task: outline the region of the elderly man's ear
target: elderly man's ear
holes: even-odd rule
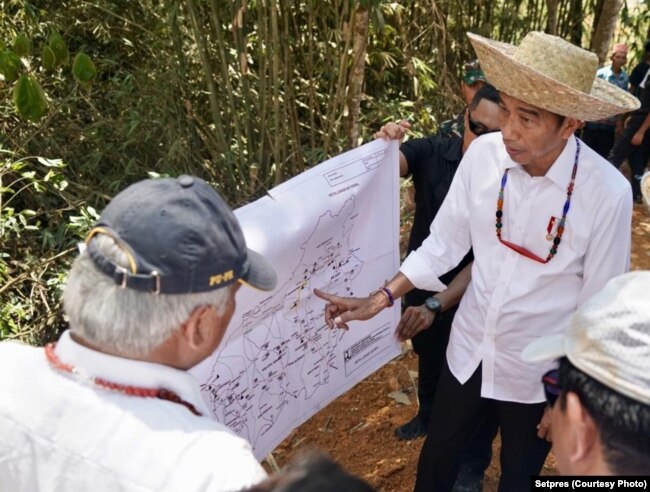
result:
[[[167,349],[165,354],[173,359],[165,362],[169,365],[182,369],[189,369],[211,355],[219,346],[227,328],[231,315],[227,309],[220,315],[213,306],[205,305],[197,307],[183,324],[164,345]]]
[[[210,340],[210,336],[215,328],[211,322],[213,318],[211,311],[215,310],[210,306],[205,305],[196,308],[181,328],[181,335],[187,347],[193,350],[199,350]]]

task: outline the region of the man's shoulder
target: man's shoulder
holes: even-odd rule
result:
[[[604,66],[597,70],[596,75],[600,78],[606,78],[610,76],[612,72],[612,70],[611,66]]]
[[[42,349],[37,347],[31,346],[21,342],[12,340],[0,342],[0,367],[10,367],[16,370],[18,365],[30,364],[35,358],[40,357],[45,358],[42,354]]]
[[[405,156],[409,164],[409,167],[420,167],[426,163],[430,163],[434,161],[438,162],[442,160],[453,161],[460,161],[462,154],[462,139],[454,137],[447,137],[439,135],[433,135],[431,136],[423,137],[409,140],[403,143],[400,149]]]
[[[630,185],[628,181],[618,169],[592,149],[583,143],[581,151],[585,157],[580,164],[583,169],[584,183],[591,188],[598,189],[598,194],[599,200],[608,199],[617,199],[622,195],[630,192]]]
[[[445,136],[437,134],[427,136],[410,139],[406,141],[402,144],[402,147],[407,146],[413,147],[422,146],[428,146],[433,148],[444,147],[442,148],[449,146],[453,141],[457,141],[459,139],[457,137],[453,137]]]
[[[501,132],[493,132],[476,138],[470,145],[465,155],[473,160],[479,159],[496,163],[501,163],[507,154],[504,146]]]

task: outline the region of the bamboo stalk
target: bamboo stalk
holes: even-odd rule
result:
[[[219,18],[218,9],[216,0],[210,1],[210,8],[212,28],[216,42],[219,57],[222,82],[225,86],[229,110],[224,111],[232,122],[238,147],[240,148],[243,143],[251,139],[244,139],[240,123],[238,106],[235,100],[233,87],[230,79],[229,70],[229,61],[221,30],[222,30],[221,22]],[[238,152],[239,176],[245,175],[242,168],[245,157],[245,152]]]
[[[350,46],[352,37],[350,25],[352,21],[353,12],[347,13],[349,4],[345,1],[344,6],[343,24],[341,27],[345,42],[344,47],[339,58],[339,66],[338,79],[335,94],[329,106],[327,121],[327,128],[324,145],[324,149],[328,154],[330,151],[330,144],[338,122],[343,116],[343,106],[346,89],[347,71]]]
[[[274,155],[275,177],[275,184],[277,185],[281,183],[283,179],[283,164],[280,151],[280,147],[282,144],[282,137],[281,133],[282,123],[280,111],[280,99],[279,50],[280,42],[278,29],[277,8],[275,1],[270,1],[271,17],[271,25],[273,44],[272,72],[273,86],[273,106],[274,128],[274,142],[272,150]]]
[[[260,111],[260,119],[258,127],[259,133],[257,155],[257,160],[260,166],[262,175],[265,179],[270,174],[269,165],[269,161],[266,157],[267,109],[267,75],[268,69],[267,60],[268,48],[270,44],[268,37],[268,31],[266,21],[267,17],[265,9],[266,5],[264,0],[257,1],[258,27],[258,61],[259,65],[258,78],[258,95]]]
[[[212,69],[207,50],[207,44],[202,31],[199,25],[196,6],[194,0],[187,0],[187,5],[193,31],[195,36],[195,40],[199,53],[205,81],[208,91],[208,95],[211,113],[213,122],[216,128],[215,137],[219,145],[218,149],[220,153],[225,153],[228,146],[225,137],[225,130],[221,118],[217,97],[217,90],[212,75]],[[229,176],[233,173],[229,162],[225,162]]]
[[[249,157],[254,155],[254,148],[255,136],[253,124],[254,118],[258,105],[251,89],[249,80],[250,76],[250,72],[248,64],[248,37],[243,33],[244,20],[247,10],[247,0],[240,0],[235,17],[232,23],[233,29],[233,33],[238,54],[241,81],[242,85],[243,109],[244,109],[246,129],[246,149]]]

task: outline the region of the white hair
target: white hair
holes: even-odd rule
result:
[[[71,269],[63,295],[64,311],[68,317],[71,332],[102,349],[125,356],[134,357],[147,355],[164,342],[186,321],[197,307],[208,305],[213,306],[219,315],[223,314],[232,289],[224,288],[202,293],[171,295],[148,293],[118,286],[113,279],[98,269],[86,250],[75,261]],[[128,266],[126,254],[112,238],[99,234],[93,240],[99,251],[116,264],[124,267]]]

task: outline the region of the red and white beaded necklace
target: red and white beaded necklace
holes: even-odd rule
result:
[[[69,364],[63,363],[55,353],[56,343],[49,343],[44,347],[46,359],[56,369],[71,375],[76,379],[83,381],[87,381],[106,390],[118,392],[130,396],[152,398],[156,398],[169,401],[183,405],[189,409],[194,414],[198,416],[203,416],[192,404],[180,398],[175,392],[166,389],[146,388],[115,383],[108,381],[104,379],[84,374],[75,367]]]

